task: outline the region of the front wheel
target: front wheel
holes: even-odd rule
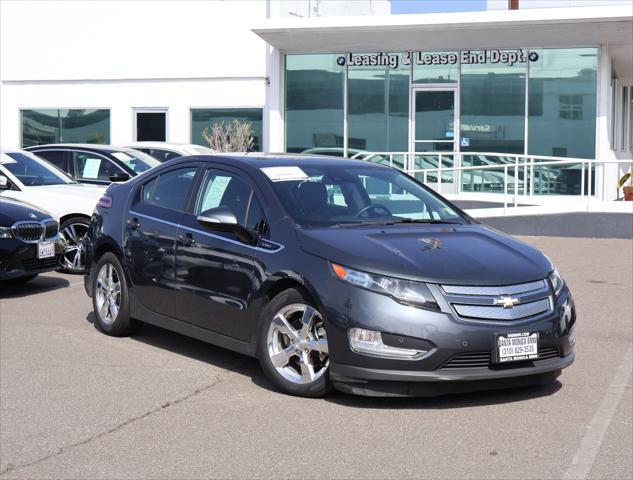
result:
[[[64,221],[60,227],[60,236],[62,240],[64,251],[61,265],[64,270],[69,273],[80,274],[85,271],[85,250],[84,241],[90,225],[89,220],[83,217],[73,217]]]
[[[288,394],[307,397],[322,397],[332,390],[329,378],[329,354],[327,336],[322,315],[307,296],[297,289],[289,289],[277,295],[263,310],[258,342],[258,355],[263,370],[270,381],[281,391]]]

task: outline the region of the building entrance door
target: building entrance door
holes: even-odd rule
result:
[[[459,137],[457,130],[456,99],[456,89],[416,88],[412,90],[411,120],[411,151],[416,153],[413,163],[414,169],[432,169],[453,167],[455,160],[453,153],[459,151],[456,141]],[[441,193],[457,193],[456,173],[450,169],[441,173]],[[437,172],[428,172],[427,177],[427,183],[435,189],[438,181]]]

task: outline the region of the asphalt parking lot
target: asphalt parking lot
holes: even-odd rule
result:
[[[0,291],[0,478],[339,478],[577,478],[632,479],[632,435],[633,244],[630,239],[599,239],[548,237],[520,237],[544,250],[554,261],[574,292],[579,315],[576,363],[554,383],[542,387],[425,399],[374,399],[335,394],[324,400],[293,398],[272,391],[255,360],[148,326],[133,338],[114,339],[99,333],[92,324],[91,302],[85,294],[81,277],[56,274],[44,275],[25,287]]]

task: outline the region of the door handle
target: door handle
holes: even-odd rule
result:
[[[191,246],[195,245],[196,241],[191,233],[187,232],[189,233],[178,235],[177,239],[182,245],[187,246]]]
[[[132,229],[136,229],[140,227],[141,226],[138,220],[138,218],[127,219],[127,225]]]

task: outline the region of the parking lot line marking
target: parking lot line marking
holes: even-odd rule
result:
[[[585,434],[563,479],[568,480],[586,479],[590,473],[607,431],[616,413],[617,407],[628,388],[628,384],[633,370],[633,344],[629,344],[627,351],[612,380]]]

